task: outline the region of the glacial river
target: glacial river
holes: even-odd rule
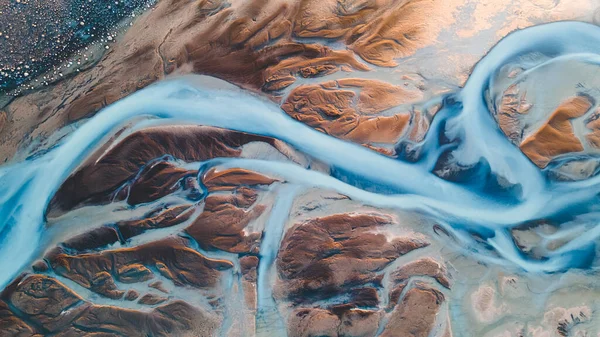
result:
[[[559,22],[525,29],[514,33],[503,39],[478,63],[464,88],[443,98],[444,103],[422,146],[423,156],[415,163],[390,158],[358,145],[328,136],[290,118],[274,103],[226,84],[219,88],[207,84],[203,76],[190,76],[162,81],[137,92],[103,109],[49,151],[21,162],[0,167],[0,258],[2,268],[0,286],[4,286],[44,248],[45,211],[51,199],[62,183],[87,157],[122,126],[142,119],[168,124],[199,124],[219,127],[277,138],[332,167],[332,174],[328,175],[287,163],[247,159],[217,159],[203,164],[246,168],[283,178],[292,185],[331,189],[372,206],[416,211],[435,219],[459,241],[459,246],[485,261],[513,266],[532,273],[561,271],[571,268],[594,267],[596,241],[600,235],[599,216],[594,213],[600,189],[600,177],[574,182],[553,182],[500,132],[484,98],[500,69],[506,64],[518,61],[520,56],[533,52],[542,53],[550,63],[555,58],[583,60],[592,64],[600,64],[600,27],[581,23]],[[547,252],[543,259],[531,260],[519,251],[509,234],[510,229],[527,221],[552,218],[573,218],[578,216],[584,220],[591,230],[556,250]],[[455,141],[454,157],[462,165],[480,164],[468,183],[455,183],[439,178],[426,163],[435,162],[442,151],[441,136]],[[270,251],[261,252],[262,257],[272,261],[278,245],[270,245]],[[272,224],[267,235],[280,236],[281,229]],[[510,187],[502,187],[492,184],[500,177]],[[554,236],[567,235],[568,229],[560,229]],[[288,208],[288,201],[274,205]],[[474,233],[482,240],[474,240]]]

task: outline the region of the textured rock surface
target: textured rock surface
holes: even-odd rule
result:
[[[197,172],[179,168],[174,164],[167,162],[169,158],[187,161],[200,161],[218,157],[238,157],[241,153],[239,147],[250,142],[259,141],[272,143],[272,139],[207,127],[174,127],[148,129],[131,134],[106,153],[99,151],[86,164],[67,179],[55,196],[49,210],[51,214],[71,209],[87,201],[92,203],[105,202],[115,199],[126,199],[131,204],[147,202],[169,194],[178,188],[177,183],[187,176],[194,176]],[[155,162],[157,158],[165,158],[165,161]]]
[[[54,251],[46,258],[55,272],[76,282],[86,288],[111,298],[121,298],[124,292],[117,288],[115,281],[123,283],[134,283],[143,282],[154,278],[154,274],[151,268],[178,285],[188,285],[200,288],[214,286],[219,278],[219,272],[232,267],[229,262],[208,259],[186,246],[182,239],[163,239],[163,240],[129,249],[110,250],[97,254],[83,254],[76,256],[71,256],[59,251]]]
[[[490,337],[523,336],[543,337],[588,336],[599,334],[597,270],[525,274],[517,267],[502,268],[495,261],[526,259],[533,266],[542,265],[576,239],[595,233],[580,217],[561,213],[555,218],[519,223],[504,231],[493,229],[450,231],[449,226],[468,227],[473,219],[512,205],[528,194],[472,209],[466,220],[430,201],[456,186],[435,179],[433,194],[400,195],[398,208],[390,207],[403,190],[377,181],[412,180],[402,169],[371,181],[304,153],[308,139],[300,139],[297,148],[276,138],[207,126],[183,124],[178,119],[138,118],[114,130],[89,149],[92,154],[73,166],[55,191],[42,217],[40,251],[0,295],[0,336],[313,336]],[[159,80],[197,73],[221,78],[281,108],[281,118],[298,121],[324,134],[360,145],[387,160],[438,174],[470,190],[484,190],[480,201],[511,184],[494,175],[494,184],[484,185],[491,174],[485,165],[462,167],[450,153],[462,139],[451,123],[462,107],[458,92],[475,64],[495,42],[513,30],[545,22],[572,19],[598,21],[597,2],[589,0],[402,0],[160,0],[142,12],[145,1],[96,2],[19,0],[0,4],[0,88],[11,90],[0,95],[0,159],[4,161],[42,158],[68,138],[68,134],[103,108]],[[483,94],[492,117],[491,123],[552,179],[575,180],[591,177],[600,170],[600,115],[597,70],[584,62],[561,72],[545,63],[547,56],[534,53],[498,71]],[[38,34],[48,20],[68,28],[57,41],[52,34],[27,41],[23,34]],[[89,23],[105,14],[106,21],[98,26],[94,44],[80,37],[90,31]],[[503,236],[516,247],[509,257],[498,254],[497,245]],[[102,6],[89,17],[77,13],[89,7]],[[349,163],[378,169],[359,157]],[[313,152],[339,151],[325,143]],[[596,255],[597,247],[590,243],[581,252]],[[0,240],[13,239],[0,226]],[[561,220],[569,229],[567,234],[558,233]],[[0,197],[7,210],[14,201]],[[536,91],[542,81],[552,83]]]
[[[344,291],[352,286],[379,282],[377,273],[398,257],[423,247],[428,243],[409,237],[389,241],[384,234],[375,234],[377,228],[389,223],[391,219],[375,214],[338,214],[312,220],[292,227],[282,241],[277,264],[278,269],[285,283],[283,291],[293,299],[303,300],[303,296],[330,296]]]
[[[435,290],[426,288],[422,289],[417,287],[407,291],[402,300],[397,306],[392,313],[390,319],[381,336],[417,336],[421,337],[429,336],[433,329],[438,311],[444,299],[443,295]]]
[[[20,282],[11,286],[3,295],[7,297],[6,302],[13,306],[13,311],[25,316],[36,328],[30,328],[14,318],[12,327],[6,326],[16,332],[15,336],[40,335],[56,334],[62,336],[80,336],[87,335],[100,336],[113,335],[144,336],[149,335],[164,336],[179,335],[183,336],[200,335],[209,335],[215,330],[217,323],[211,315],[180,301],[160,306],[147,312],[129,310],[116,307],[92,304],[83,300],[68,289],[65,285],[50,277],[32,275],[26,277]],[[11,322],[5,318],[2,323]],[[4,316],[9,318],[15,316]]]
[[[295,88],[290,94],[282,107],[290,116],[312,127],[334,136],[360,143],[376,143],[395,144],[407,129],[411,116],[410,112],[399,113],[388,116],[376,116],[380,113],[400,104],[417,101],[423,95],[418,89],[408,90],[398,86],[392,86],[386,83],[373,80],[349,79],[344,79],[333,82],[326,82],[319,85],[306,85]],[[359,95],[355,94],[354,90],[360,90]]]
[[[193,161],[219,154],[233,156],[265,154],[246,150],[240,141],[225,147],[222,142],[203,143],[190,154],[166,141],[159,144],[151,141],[135,142],[137,133],[120,141],[80,170],[90,170],[91,166],[110,170],[111,166],[129,168],[123,175],[136,174],[129,191],[126,207],[144,207],[144,211],[136,217],[107,223],[100,218],[97,226],[74,233],[64,230],[63,241],[46,251],[44,257],[33,265],[33,273],[26,273],[3,292],[2,322],[13,335],[55,334],[75,337],[86,334],[208,336],[220,331],[235,334],[235,329],[222,324],[231,319],[245,325],[256,320],[248,329],[260,331],[258,291],[264,276],[259,273],[266,248],[262,245],[265,228],[277,189],[286,181],[245,169],[222,169],[217,167],[192,176],[194,182],[183,179],[189,172],[173,164],[182,158]],[[398,221],[393,215],[373,210],[359,212],[343,211],[351,200],[341,195],[324,198],[308,194],[296,203],[291,213],[305,218],[282,224],[285,228],[275,263],[277,279],[272,285],[277,302],[289,306],[282,313],[289,336],[375,336],[388,322],[394,322],[402,304],[394,304],[392,312],[386,313],[384,293],[414,277],[430,277],[449,287],[447,270],[431,257],[406,264],[392,273],[392,267],[399,258],[428,247],[430,242],[421,235],[393,233]],[[65,210],[53,226],[59,230],[71,213],[85,212],[90,207],[111,207],[118,199],[96,199],[95,203],[88,198],[86,207]],[[141,134],[157,137],[189,135],[198,130],[222,136],[223,131],[207,128],[178,128],[178,133],[167,133],[172,127]],[[183,180],[183,185],[194,186],[202,198],[185,197],[174,205],[169,197],[180,195],[182,187],[174,189],[169,186]],[[236,141],[235,135],[257,140],[254,144],[280,157],[271,140],[247,135],[225,133],[230,144]],[[332,209],[341,209],[339,213],[315,216],[311,213],[322,208],[309,206],[330,199]],[[174,160],[153,162],[154,151],[169,151]],[[152,196],[140,206],[130,200],[136,189],[145,197]],[[301,158],[278,143],[277,146],[288,155],[279,158]],[[426,316],[438,309],[428,302],[422,310]],[[97,178],[93,175],[80,175],[80,184]],[[110,184],[99,184],[110,194]],[[68,187],[76,173],[63,184]],[[231,286],[232,277],[241,283]],[[436,294],[434,288],[425,288]]]
[[[504,94],[503,100],[499,110],[500,120],[500,126],[507,136],[519,145],[524,154],[528,156],[535,164],[542,168],[546,167],[551,160],[560,155],[585,151],[581,141],[575,134],[572,125],[572,120],[582,117],[589,111],[593,104],[589,97],[581,96],[574,97],[564,100],[547,118],[537,129],[532,131],[527,135],[523,135],[524,131],[521,125],[527,123],[519,121],[519,115],[527,114],[527,110],[531,108],[531,104],[526,102],[526,93],[519,98],[516,90],[512,85]]]
[[[187,233],[194,238],[203,249],[212,250],[218,249],[226,251],[239,253],[244,252],[256,252],[258,248],[258,242],[260,238],[260,233],[246,235],[245,227],[263,213],[265,209],[264,205],[257,204],[257,193],[249,188],[240,187],[230,195],[223,195],[219,194],[207,197],[205,201],[205,205],[203,213],[186,229]]]
[[[521,65],[511,64],[501,71],[488,93],[491,110],[502,132],[534,163],[542,169],[547,168],[558,178],[564,180],[581,180],[595,174],[598,166],[596,158],[599,152],[596,140],[596,128],[598,96],[592,88],[597,86],[593,72],[596,66],[585,62],[548,62],[544,56],[531,54],[529,62]],[[546,78],[560,78],[560,81],[550,83],[542,90],[535,84]]]
[[[349,73],[372,72],[393,85],[405,85],[405,74],[412,78],[415,73],[424,75],[425,85],[419,85],[412,99],[420,98],[418,91],[437,92],[461,85],[475,63],[493,43],[511,31],[538,23],[566,19],[583,19],[592,21],[595,8],[592,1],[556,2],[543,0],[474,2],[469,0],[440,3],[432,0],[394,1],[319,1],[309,0],[285,2],[276,0],[253,2],[220,0],[200,1],[166,0],[157,2],[153,9],[136,18],[125,32],[99,44],[93,59],[100,58],[99,63],[77,67],[60,66],[42,82],[57,82],[41,90],[17,97],[4,108],[6,123],[0,130],[0,159],[6,161],[14,155],[18,147],[42,141],[54,131],[68,123],[93,114],[103,107],[170,74],[200,73],[216,76],[250,89],[262,91],[278,102],[289,89],[322,77]],[[70,2],[62,0],[50,11],[44,10],[42,1],[34,1],[22,6],[22,13],[32,16],[55,12]],[[405,126],[388,127],[386,140],[395,139]],[[135,1],[110,13],[129,13],[143,1]],[[389,84],[372,82],[370,86],[378,92],[391,90]],[[398,66],[392,77],[378,68]],[[10,44],[23,37],[21,32],[9,38]],[[387,103],[414,103],[402,98]],[[503,20],[497,20],[498,13],[511,13]],[[0,29],[4,34],[0,39],[8,39],[10,31]],[[80,57],[69,61],[76,64],[86,60]],[[67,82],[59,74],[73,74]],[[428,51],[427,47],[448,52],[440,53]],[[17,31],[19,20],[15,19],[12,29]],[[11,62],[6,63],[7,69],[17,69]],[[91,29],[88,21],[80,29]],[[323,130],[339,128],[326,126]]]

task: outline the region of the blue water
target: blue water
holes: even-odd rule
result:
[[[215,126],[278,138],[299,150],[331,166],[333,175],[310,171],[294,164],[245,159],[215,160],[215,164],[247,168],[281,177],[298,186],[330,188],[368,205],[418,211],[439,221],[459,240],[461,246],[475,258],[518,267],[529,272],[556,272],[572,268],[586,268],[593,266],[595,245],[600,232],[596,216],[592,212],[599,191],[600,177],[574,182],[553,182],[523,155],[502,133],[488,110],[484,97],[500,68],[510,62],[517,62],[519,56],[534,51],[545,54],[550,60],[557,57],[583,59],[598,65],[600,50],[600,28],[583,23],[561,22],[530,28],[516,32],[505,38],[478,63],[464,89],[447,96],[427,138],[421,146],[422,155],[415,162],[389,158],[358,145],[334,138],[312,129],[290,118],[273,103],[233,87],[206,85],[205,77],[191,76],[160,82],[119,101],[98,113],[48,153],[11,166],[0,167],[0,236],[1,286],[6,285],[45,245],[45,208],[60,185],[86,157],[100,145],[103,138],[136,117],[158,118],[167,123],[188,123]],[[561,249],[547,253],[543,259],[533,260],[520,252],[509,235],[510,229],[527,221],[555,217],[572,217],[587,213],[591,214],[587,220],[592,228],[585,237],[576,238]],[[450,151],[457,164],[470,168],[451,181],[439,178],[432,171],[440,156]],[[261,268],[266,268],[274,260],[273,250],[282,234],[280,227],[274,225],[265,236]],[[280,214],[284,217],[289,206],[287,201],[274,204],[273,217]],[[499,176],[510,183],[506,189],[495,183]],[[477,233],[485,239],[483,243],[474,240],[470,233]]]

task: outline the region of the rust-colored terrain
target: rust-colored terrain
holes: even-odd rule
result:
[[[526,291],[543,292],[502,270],[466,258],[447,247],[460,241],[432,220],[417,212],[367,206],[349,196],[323,188],[307,188],[293,194],[285,177],[227,164],[237,158],[297,165],[307,170],[328,173],[337,170],[276,138],[208,126],[172,123],[116,131],[79,164],[54,193],[44,214],[47,247],[0,293],[0,336],[91,336],[276,336],[307,337],[312,336],[461,337],[460,331],[474,331],[483,337],[518,336],[587,336],[566,334],[565,322],[586,321],[589,308],[548,312],[540,326],[524,327],[512,322],[513,316],[524,315],[515,303],[527,302]],[[162,0],[127,12],[127,20],[105,29],[112,32],[100,44],[77,46],[48,58],[43,70],[19,77],[0,98],[0,161],[10,163],[41,154],[54,147],[75,127],[111,104],[161,80],[188,74],[207,75],[222,79],[276,104],[284,115],[337,139],[357,144],[394,160],[416,159],[443,104],[439,96],[462,87],[475,64],[493,44],[513,30],[545,22],[573,19],[596,20],[594,1],[406,0]],[[551,168],[567,154],[600,154],[600,110],[591,96],[576,93],[553,103],[529,92],[520,69],[505,76],[484,95],[499,128],[538,168]],[[270,246],[276,204],[292,196],[288,217],[278,223],[282,236]],[[0,71],[23,70],[25,58],[17,52],[0,55]],[[540,253],[528,248],[531,225],[511,231],[512,238],[525,255]],[[76,68],[63,65],[78,60],[76,50],[89,47],[95,55]],[[578,166],[561,171],[571,180],[592,175]],[[463,318],[451,317],[450,306],[470,308]],[[42,44],[31,53],[47,55],[51,47]],[[51,12],[64,10],[66,0],[52,5]],[[23,47],[23,41],[10,44],[11,52]],[[0,34],[0,54],[3,40],[13,26]],[[267,299],[261,298],[266,283]],[[35,8],[36,1],[23,1]]]
[[[302,153],[294,153],[281,142],[268,138],[208,127],[173,127],[167,126],[138,131],[124,137],[108,150],[100,149],[62,184],[47,212],[56,229],[62,228],[64,240],[49,249],[26,271],[4,290],[1,297],[3,330],[15,336],[49,335],[70,336],[96,335],[100,336],[209,336],[225,331],[231,336],[278,333],[260,325],[261,309],[257,304],[259,280],[257,270],[261,262],[261,251],[270,209],[285,180],[244,169],[213,169],[203,172],[185,169],[178,163],[222,157],[256,156],[257,152],[247,149],[248,142],[286,158],[303,158]],[[394,234],[392,229],[398,225],[394,217],[374,209],[361,211],[343,195],[325,197],[333,204],[325,208],[340,209],[339,213],[316,215],[314,204],[322,201],[320,194],[304,193],[290,212],[296,215],[281,224],[287,228],[277,253],[273,298],[287,309],[283,310],[288,336],[345,335],[371,336],[386,325],[383,335],[395,335],[399,330],[417,328],[415,336],[426,336],[442,322],[437,316],[446,301],[441,289],[449,289],[451,275],[441,263],[430,256],[404,265],[393,265],[399,258],[428,247],[430,243],[426,236],[416,233]],[[99,207],[107,209],[114,203],[148,209],[138,217],[107,223],[100,217],[97,224],[88,229],[78,223],[68,225],[60,222],[71,213]],[[414,277],[429,277],[433,282],[412,282]],[[231,279],[235,280],[236,287],[227,286]],[[184,137],[187,146],[183,147],[179,137]],[[228,320],[235,321],[231,327],[226,326]],[[153,160],[159,152],[162,160]],[[319,300],[327,305],[315,306]]]
[[[476,60],[496,41],[511,30],[546,21],[592,17],[591,4],[581,0],[569,5],[565,3],[550,5],[551,1],[537,0],[527,5],[530,20],[515,15],[502,22],[497,20],[493,5],[498,5],[497,11],[524,5],[490,1],[476,5],[456,0],[443,2],[432,0],[390,1],[356,0],[297,1],[163,0],[138,18],[120,35],[105,41],[107,48],[95,52],[96,63],[60,69],[66,80],[50,73],[54,83],[32,92],[22,94],[0,108],[0,160],[7,161],[21,148],[42,142],[59,128],[93,114],[106,105],[170,75],[196,73],[214,76],[262,94],[279,103],[290,116],[326,133],[372,147],[394,156],[394,144],[402,140],[413,143],[422,137],[435,110],[417,104],[432,95],[452,89],[462,84]],[[475,31],[498,26],[498,34],[482,42]],[[451,54],[419,55],[426,48],[449,49]],[[462,41],[478,48],[477,52],[464,55],[459,42],[452,41]],[[465,10],[470,5],[475,5],[477,21],[472,23]],[[443,31],[454,31],[460,39],[444,39]]]

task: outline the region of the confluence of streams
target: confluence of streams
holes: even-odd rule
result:
[[[501,67],[527,53],[539,52],[551,59],[559,57],[583,59],[592,64],[600,64],[600,28],[589,24],[570,22],[560,22],[529,28],[513,33],[501,41],[478,63],[464,88],[444,97],[444,105],[434,121],[423,144],[424,154],[419,162],[411,163],[387,157],[358,145],[331,137],[290,118],[273,103],[237,89],[216,89],[200,84],[196,75],[157,83],[117,102],[101,111],[85,123],[50,151],[40,156],[0,168],[0,259],[3,263],[0,285],[4,287],[39,251],[44,250],[45,212],[49,202],[62,183],[87,156],[120,127],[135,118],[144,117],[167,124],[201,124],[277,138],[334,168],[335,174],[328,175],[286,163],[246,159],[216,159],[201,164],[207,167],[216,165],[245,168],[281,177],[293,185],[331,189],[372,206],[418,211],[437,220],[480,259],[515,265],[529,272],[552,272],[578,267],[594,252],[589,249],[600,234],[600,227],[549,254],[545,260],[530,260],[521,255],[509,235],[509,229],[526,221],[550,217],[560,213],[589,212],[589,206],[595,203],[600,185],[600,177],[574,182],[550,182],[543,173],[509,141],[499,129],[485,102],[485,95]],[[510,198],[444,180],[434,175],[424,162],[435,162],[440,153],[437,135],[441,133],[452,139],[459,139],[459,144],[452,154],[465,166],[485,161],[492,176],[501,177],[517,188]],[[360,187],[342,182],[344,172],[360,179]],[[365,192],[361,186],[386,186],[388,193]],[[476,233],[485,240],[488,247],[474,241],[469,233]],[[276,228],[269,235],[278,236],[281,229]],[[494,247],[496,255],[489,253],[489,247]]]

